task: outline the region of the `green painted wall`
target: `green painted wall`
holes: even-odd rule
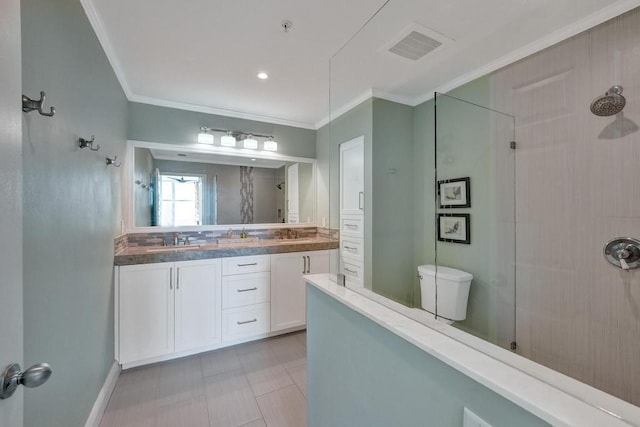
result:
[[[56,106],[56,115],[50,119],[34,113],[23,114],[24,222],[24,365],[45,361],[52,365],[54,372],[49,382],[37,389],[25,389],[25,426],[67,427],[84,425],[114,359],[113,302],[113,239],[120,229],[121,205],[121,169],[105,166],[105,156],[123,158],[126,143],[127,101],[78,0],[22,0],[22,42],[23,93],[36,97],[41,89],[47,92],[47,104]],[[102,150],[95,152],[78,149],[78,136],[89,138],[93,133]]]
[[[129,102],[128,140],[133,140],[173,144],[188,144],[197,143],[197,134],[201,126],[223,129],[248,131],[266,135],[273,135],[279,144],[278,153],[297,157],[316,158],[316,131],[307,129],[209,114],[139,103]]]
[[[373,128],[372,167],[365,171],[365,177],[370,176],[373,191],[368,193],[372,209],[370,217],[372,222],[371,234],[366,235],[365,244],[372,251],[371,264],[371,279],[372,289],[377,293],[406,305],[411,305],[413,301],[413,288],[411,284],[415,275],[413,271],[413,243],[414,182],[413,169],[414,122],[413,107],[381,99],[373,98]],[[399,283],[406,284],[398,287]]]
[[[467,407],[494,427],[511,427],[548,426],[545,422],[416,347],[313,287],[307,284],[307,322],[308,426],[313,427],[336,426],[361,426],[374,427],[401,426],[406,427],[417,426],[458,427],[462,425],[463,408]]]

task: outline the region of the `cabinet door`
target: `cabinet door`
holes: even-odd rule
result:
[[[306,325],[306,301],[305,284],[303,274],[329,273],[330,269],[330,251],[312,251],[273,255],[271,261],[271,330],[275,331]]]
[[[364,214],[364,137],[361,136],[347,142],[340,144],[340,206],[341,214]]]
[[[120,267],[119,274],[119,287],[117,296],[119,304],[119,362],[124,364],[168,354],[174,352],[174,314],[173,263],[141,265]]]
[[[220,342],[221,338],[221,260],[205,260],[203,261],[196,261],[176,262],[175,311],[175,352],[184,351],[212,345]]]
[[[306,304],[304,283],[302,277],[306,267],[305,253],[289,253],[285,254],[272,255],[271,264],[271,331],[277,331],[306,324]]]

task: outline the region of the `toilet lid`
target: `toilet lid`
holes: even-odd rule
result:
[[[448,267],[431,265],[424,265],[418,267],[418,271],[422,274],[432,276],[436,276],[437,272],[437,277],[445,279],[462,281],[465,280],[473,280],[473,275],[464,271]]]

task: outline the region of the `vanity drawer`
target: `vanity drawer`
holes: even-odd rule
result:
[[[267,303],[223,310],[222,317],[222,341],[231,341],[246,337],[267,333],[270,331],[270,304]]]
[[[268,302],[270,301],[270,272],[263,272],[261,273],[253,273],[241,275],[225,276],[222,280],[222,308],[224,309]]]
[[[364,264],[357,262],[351,262],[350,260],[342,258],[341,263],[340,272],[345,275],[347,282],[349,282],[361,286],[363,285],[364,273]]]
[[[341,225],[340,231],[341,235],[346,236],[357,237],[364,238],[364,215],[341,215],[340,221]]]
[[[270,259],[269,255],[260,255],[258,256],[237,257],[225,258],[222,261],[222,276],[250,273],[265,272],[270,272]]]
[[[364,258],[364,240],[359,238],[343,237],[340,242],[340,252],[342,257],[350,258],[362,261]]]

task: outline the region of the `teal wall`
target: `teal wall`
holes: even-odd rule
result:
[[[308,425],[312,427],[337,426],[364,426],[371,427],[404,426],[461,427],[463,418],[463,408],[467,407],[494,427],[512,427],[547,426],[548,424],[466,376],[311,286],[307,284],[307,321]]]
[[[373,191],[368,192],[372,208],[370,217],[372,222],[371,234],[366,235],[365,244],[372,249],[371,276],[372,289],[377,293],[406,305],[413,305],[413,289],[411,285],[414,277],[413,258],[413,243],[414,181],[413,170],[414,122],[413,107],[381,99],[373,98],[373,126],[372,167],[366,171],[371,178]]]
[[[183,110],[139,103],[129,102],[128,140],[133,140],[173,144],[191,144],[197,142],[197,134],[201,126],[223,129],[254,132],[258,134],[273,135],[279,144],[278,152],[285,155],[299,157],[316,158],[316,131],[312,130],[288,126]]]
[[[41,89],[47,92],[47,105],[54,105],[58,111],[52,119],[33,113],[23,114],[24,222],[24,365],[45,361],[52,365],[54,372],[49,382],[37,389],[25,389],[25,426],[67,427],[84,425],[114,359],[113,302],[113,238],[120,231],[121,203],[121,169],[105,166],[105,156],[123,158],[126,143],[127,101],[78,0],[23,0],[21,4],[23,93],[36,97]],[[99,152],[78,149],[78,136],[89,138],[92,133],[101,147]]]

